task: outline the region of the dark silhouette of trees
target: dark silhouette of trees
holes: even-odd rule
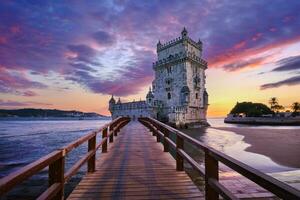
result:
[[[237,102],[237,103],[233,109],[231,110],[230,114],[238,115],[239,114],[244,114],[248,117],[260,117],[263,115],[269,114],[273,114],[272,110],[266,105],[261,103],[243,102],[241,103]]]
[[[292,107],[293,112],[293,116],[297,116],[299,114],[300,110],[300,103],[298,102],[294,102],[291,107]]]
[[[278,100],[276,97],[272,97],[269,101],[270,106],[271,110],[275,113],[278,113],[279,111],[284,109],[285,108],[281,105],[279,105]]]

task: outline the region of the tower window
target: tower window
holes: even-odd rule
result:
[[[198,93],[196,93],[196,99],[198,99]]]
[[[171,67],[167,67],[167,70],[168,74],[172,73]]]
[[[167,95],[168,99],[171,99],[171,93],[168,93]]]

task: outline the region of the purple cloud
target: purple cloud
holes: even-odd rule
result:
[[[93,38],[102,46],[109,46],[113,44],[114,42],[115,44],[115,37],[112,35],[111,35],[104,31],[98,31],[93,34]]]
[[[13,73],[3,68],[0,68],[0,92],[3,93],[12,93],[17,95],[30,96],[34,96],[37,94],[32,91],[25,91],[23,90],[35,88],[36,89],[44,89],[48,86],[44,84],[36,81],[29,80],[24,74],[20,73]]]
[[[265,56],[263,57],[253,58],[246,60],[240,60],[236,62],[230,63],[222,66],[223,69],[224,67],[224,70],[232,72],[233,71],[237,71],[248,67],[255,66],[262,63],[266,58]]]
[[[126,66],[122,66],[121,69],[116,69],[113,73],[119,74],[116,79],[104,79],[98,76],[94,76],[89,70],[75,70],[72,74],[67,77],[68,80],[71,80],[82,85],[87,89],[95,93],[109,94],[110,95],[112,94],[120,96],[127,96],[131,94],[135,94],[139,92],[145,85],[149,85],[153,78],[152,73],[152,68],[151,61],[154,57],[153,51],[139,50],[134,50],[135,54],[137,57],[132,59]],[[113,74],[110,76],[113,77]]]
[[[265,84],[260,86],[260,89],[263,90],[267,89],[276,88],[286,85],[287,86],[291,86],[300,84],[300,76],[295,76],[284,80],[272,83]]]
[[[300,56],[290,56],[292,57],[285,58],[280,60],[276,62],[277,63],[275,64],[279,66],[275,68],[271,71],[277,72],[290,71],[295,70],[299,70],[300,68]]]
[[[0,98],[0,106],[5,107],[18,107],[35,106],[48,106],[52,105],[52,104],[37,102],[32,101],[18,102],[20,101],[2,100]]]
[[[23,96],[30,97],[37,96],[37,93],[33,91],[28,90],[28,91],[23,92]]]
[[[5,66],[6,71],[27,71],[33,75],[46,75],[50,72],[54,72],[62,76],[67,80],[72,80],[93,92],[107,94],[116,92],[116,94],[129,95],[135,93],[151,82],[152,73],[151,64],[156,58],[151,52],[155,52],[155,46],[158,39],[165,41],[179,36],[183,26],[188,27],[189,34],[196,40],[200,37],[204,44],[204,55],[210,64],[233,56],[238,57],[243,52],[253,49],[257,49],[276,43],[281,43],[299,37],[300,27],[300,2],[296,0],[288,2],[268,0],[264,1],[244,3],[238,1],[226,0],[217,3],[209,0],[197,1],[155,1],[90,1],[86,3],[78,1],[71,3],[64,1],[56,3],[49,1],[43,1],[38,3],[30,1],[1,1],[0,6],[0,66]],[[105,57],[106,51],[122,47],[125,46],[135,54],[127,55],[131,62],[126,64],[122,67],[115,67],[102,61]],[[260,61],[249,59],[254,56],[250,54],[241,60],[221,65],[224,69],[231,72],[253,64],[249,61]],[[106,80],[102,72],[106,69],[114,69],[114,75],[118,80]],[[0,89],[1,91],[14,93],[17,88],[7,84]],[[27,79],[33,86],[38,81]],[[138,51],[143,52],[146,48],[146,56]],[[0,81],[5,81],[5,77],[1,76]],[[116,57],[122,52],[116,52]]]

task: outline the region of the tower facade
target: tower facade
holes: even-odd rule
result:
[[[176,126],[197,125],[207,125],[206,115],[208,104],[208,95],[205,86],[205,71],[207,68],[207,62],[202,59],[202,43],[200,40],[196,42],[189,37],[188,32],[185,28],[181,31],[181,36],[164,44],[159,41],[157,44],[157,61],[152,65],[155,72],[155,78],[152,83],[152,89],[150,88],[145,101],[132,102],[122,103],[119,99],[117,103],[113,97],[112,97],[109,103],[109,108],[113,118],[120,116],[127,116],[133,119],[147,116],[157,118],[158,120],[172,124]]]
[[[206,115],[208,104],[208,95],[205,86],[205,71],[207,68],[207,62],[202,59],[202,43],[200,40],[196,42],[189,37],[186,29],[184,28],[180,37],[164,44],[158,43],[157,46],[157,61],[152,65],[155,72],[155,78],[152,84],[154,99],[154,104],[157,108],[157,117],[159,120],[168,122],[179,126],[189,124],[206,124]]]

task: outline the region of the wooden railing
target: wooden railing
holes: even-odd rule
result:
[[[30,164],[29,164],[18,170],[1,179],[0,180],[0,196],[4,195],[14,187],[30,177],[36,174],[43,169],[49,166],[48,175],[49,185],[48,189],[41,194],[37,199],[41,200],[48,199],[64,199],[64,185],[80,168],[82,166],[87,162],[87,169],[89,173],[93,172],[95,171],[96,157],[96,151],[102,146],[102,153],[106,153],[108,140],[109,140],[110,144],[121,128],[127,124],[130,120],[129,118],[121,117],[116,119],[105,125],[98,130],[92,132],[84,136],[73,142],[61,149],[55,151],[49,154]],[[86,142],[88,142],[88,152],[78,161],[65,173],[65,156],[71,151]],[[102,139],[100,143],[96,145],[96,138],[99,133],[102,133]]]
[[[238,199],[226,188],[219,182],[219,170],[218,163],[220,162],[224,164],[274,194],[283,199],[291,200],[300,199],[300,191],[284,183],[277,180],[272,177],[257,170],[223,153],[218,151],[187,135],[167,125],[152,118],[139,118],[139,121],[144,125],[149,128],[153,135],[157,137],[157,141],[163,143],[165,152],[169,152],[169,146],[173,147],[176,152],[176,169],[180,171],[184,170],[184,160],[191,164],[195,170],[199,172],[205,179],[205,194],[206,200],[214,200],[219,199],[219,194],[225,199]],[[188,155],[184,149],[184,142],[188,142],[205,153],[205,167],[203,167],[198,163],[189,155]],[[170,137],[172,133],[176,138],[175,143]]]

